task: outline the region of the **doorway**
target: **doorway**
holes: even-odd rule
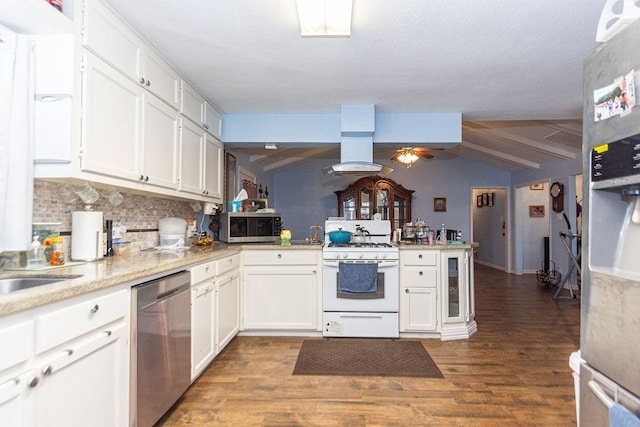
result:
[[[526,274],[535,274],[541,267],[544,257],[544,237],[549,237],[551,229],[549,206],[549,180],[529,183],[515,188],[515,222],[514,226],[515,256],[515,274],[519,275]],[[553,259],[550,247],[549,249],[549,258]]]
[[[480,244],[474,251],[474,262],[504,271],[509,273],[510,257],[510,241],[508,221],[509,215],[509,187],[497,187],[495,188],[472,188],[472,222],[471,227],[472,233],[471,240]]]

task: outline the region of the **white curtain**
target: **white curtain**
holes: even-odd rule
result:
[[[27,37],[16,34],[0,25],[0,251],[22,251],[28,248],[30,240],[33,204],[33,123],[34,91],[33,51],[32,44]]]

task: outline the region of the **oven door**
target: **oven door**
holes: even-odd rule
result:
[[[399,302],[399,281],[398,277],[399,265],[398,260],[370,261],[378,264],[377,289],[375,293],[352,293],[346,294],[339,291],[339,263],[344,261],[325,260],[323,270],[323,311],[350,312],[398,312]]]

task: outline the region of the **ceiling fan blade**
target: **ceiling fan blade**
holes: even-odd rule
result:
[[[415,154],[419,157],[427,159],[431,159],[434,158],[434,155],[424,152],[416,152]]]
[[[420,147],[419,148],[415,148],[414,151],[418,152],[425,151],[439,151],[444,150],[444,148]]]
[[[392,157],[391,160],[393,161],[397,161],[399,156],[400,156],[401,152],[400,151],[396,152]]]

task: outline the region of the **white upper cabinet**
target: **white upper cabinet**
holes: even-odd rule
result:
[[[140,82],[150,91],[155,94],[177,110],[180,108],[180,76],[173,67],[172,67],[157,54],[151,50],[147,49],[144,52],[142,66],[142,76]]]
[[[205,101],[203,105],[204,110],[202,115],[204,119],[203,127],[210,133],[218,139],[221,139],[222,114],[211,104],[209,102]]]
[[[205,99],[200,94],[197,90],[186,81],[182,79],[181,84],[181,107],[180,112],[186,117],[201,126],[203,121],[202,116],[202,112],[204,108]]]
[[[187,119],[181,117],[180,122],[180,151],[179,162],[180,166],[179,171],[180,176],[178,190],[201,195],[203,192],[203,183],[202,179],[203,171],[203,164],[202,159],[205,141],[205,137],[204,133],[199,126]]]
[[[181,108],[180,110],[182,114],[201,126],[220,141],[221,137],[222,114],[210,103],[192,86],[186,81],[182,79],[181,86]]]
[[[223,153],[223,147],[222,143],[208,134],[205,135],[206,139],[204,161],[203,169],[204,195],[212,199],[213,202],[222,203],[223,192],[222,187]]]
[[[100,1],[86,1],[84,16],[83,45],[92,51],[126,75],[138,82],[141,77],[141,65],[143,41],[116,15],[104,4]]]
[[[140,127],[141,121],[140,117],[143,91],[136,83],[126,78],[116,70],[93,55],[86,54],[83,90],[83,132],[80,153],[80,170],[131,180],[138,180],[139,151],[141,135]]]
[[[83,36],[83,43],[85,47],[91,50],[116,68],[165,101],[175,109],[179,108],[180,75],[170,64],[163,59],[123,21],[105,5],[99,1],[89,1],[86,6]]]

